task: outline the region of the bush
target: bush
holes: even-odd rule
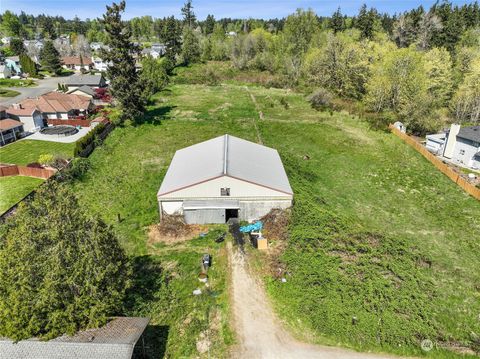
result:
[[[317,110],[323,110],[329,107],[331,103],[331,101],[333,97],[331,93],[327,90],[323,88],[319,88],[307,98],[310,103],[312,108],[316,109]]]
[[[38,162],[43,165],[49,165],[53,162],[54,158],[55,157],[51,154],[43,154],[39,156]]]
[[[93,143],[93,146],[95,146],[94,140],[99,137],[97,136],[105,129],[105,125],[103,124],[99,124],[86,135],[76,142],[76,145],[74,151],[74,156],[76,157],[80,155],[89,145]]]

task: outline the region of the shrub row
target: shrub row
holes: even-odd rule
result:
[[[104,131],[105,127],[104,123],[100,123],[86,135],[76,142],[76,145],[74,151],[74,155],[75,157],[80,156],[85,149],[92,143],[94,147],[95,146],[95,142],[99,137],[100,134]]]

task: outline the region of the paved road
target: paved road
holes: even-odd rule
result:
[[[65,82],[67,77],[51,77],[35,81],[39,84],[34,87],[10,87],[10,89],[20,92],[20,95],[13,97],[0,97],[0,105],[8,106],[14,103],[17,103],[29,97],[36,97],[56,89],[59,82]]]
[[[232,353],[232,358],[265,359],[371,359],[399,358],[387,355],[366,353],[362,353],[340,348],[315,345],[303,343],[295,339],[284,329],[275,315],[266,296],[263,286],[248,270],[245,255],[238,250],[232,248],[231,242],[227,243],[232,276],[233,296],[233,309],[235,317],[235,327],[240,343]]]

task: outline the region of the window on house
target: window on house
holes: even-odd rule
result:
[[[221,196],[230,196],[230,188],[221,188]]]
[[[465,154],[465,150],[461,149],[460,151],[460,155],[464,155]]]

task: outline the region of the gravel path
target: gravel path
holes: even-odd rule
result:
[[[244,255],[230,243],[227,243],[232,276],[233,296],[233,309],[235,317],[235,329],[240,343],[232,354],[233,358],[265,359],[302,358],[337,359],[364,359],[395,358],[390,356],[360,353],[339,348],[313,345],[300,342],[293,338],[281,325],[272,310],[262,285],[252,277],[247,268]]]

